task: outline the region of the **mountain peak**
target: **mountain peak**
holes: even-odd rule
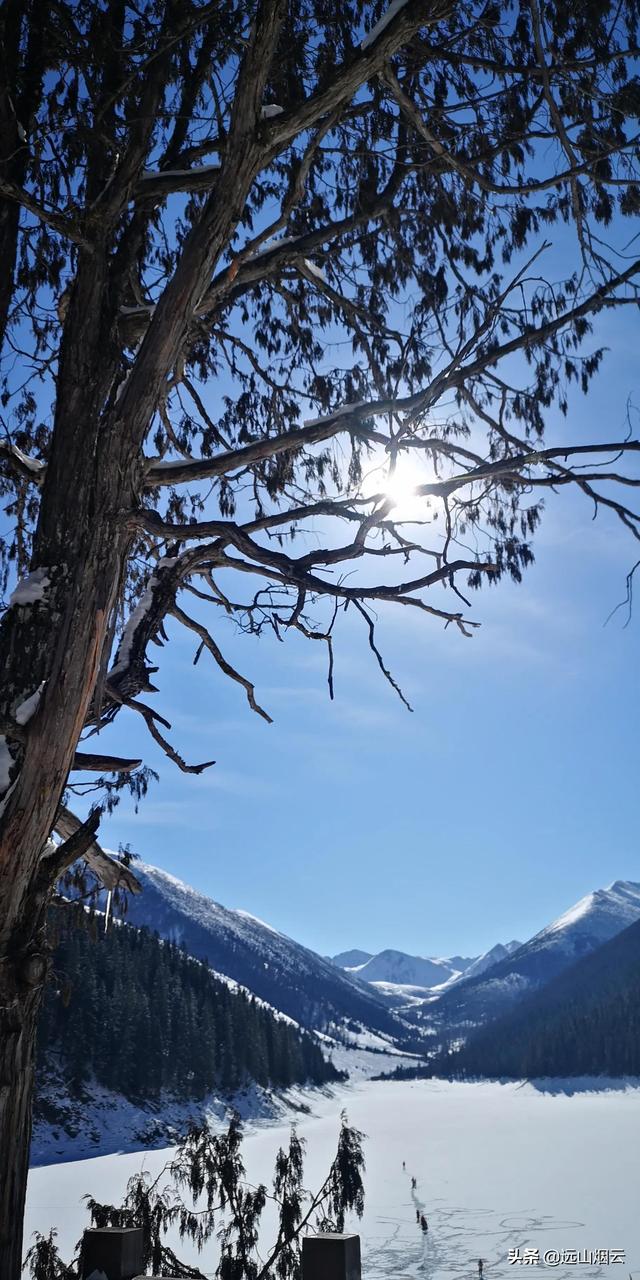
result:
[[[606,888],[591,891],[560,916],[543,929],[536,937],[571,930],[582,921],[589,921],[589,927],[595,927],[599,937],[603,928],[602,941],[611,936],[613,931],[609,927],[609,921],[613,918],[621,920],[620,928],[633,922],[640,914],[640,884],[629,881],[616,880]]]
[[[438,1015],[455,1023],[459,1021],[476,1022],[502,1013],[529,992],[544,986],[564,970],[600,947],[640,918],[640,883],[618,880],[608,887],[594,890],[587,894],[516,950],[489,967],[480,975],[471,968],[459,984],[443,994],[438,1005]]]

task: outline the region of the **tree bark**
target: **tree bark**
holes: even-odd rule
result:
[[[32,934],[19,954],[0,953],[0,1149],[3,1164],[0,1180],[0,1275],[10,1280],[22,1274],[23,1220],[29,1160],[37,1021],[48,968],[47,957],[42,946],[42,927]]]
[[[28,1163],[37,1014],[47,969],[45,914],[51,889],[42,858],[91,701],[131,535],[123,511],[133,506],[135,458],[131,445],[100,416],[114,367],[105,279],[95,258],[80,269],[70,306],[71,320],[61,355],[59,382],[66,389],[57,411],[50,466],[44,489],[32,565],[44,570],[49,581],[43,601],[10,607],[0,625],[0,649],[3,661],[2,713],[11,720],[19,703],[44,684],[38,709],[28,724],[23,742],[8,739],[12,758],[10,791],[5,794],[0,832],[0,1158],[2,1165],[0,1200],[0,1275],[3,1280],[20,1280],[24,1201]]]
[[[198,301],[234,232],[262,157],[255,137],[264,87],[285,9],[285,0],[263,6],[241,70],[228,154],[233,157],[184,244],[176,271],[160,300],[135,364],[119,396],[115,390],[122,366],[118,328],[118,280],[113,277],[113,230],[98,221],[90,249],[81,249],[64,325],[56,384],[54,427],[35,536],[31,569],[47,577],[43,599],[9,607],[0,624],[0,663],[4,669],[0,713],[10,725],[20,704],[41,688],[40,702],[23,735],[1,743],[10,756],[9,785],[0,801],[0,1157],[8,1168],[0,1198],[0,1280],[20,1280],[24,1200],[27,1174],[37,1012],[48,963],[44,933],[46,909],[51,890],[43,855],[104,662],[143,489],[142,445],[168,372],[173,368]],[[101,141],[96,165],[103,163]]]

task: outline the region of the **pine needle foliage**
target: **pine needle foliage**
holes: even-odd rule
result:
[[[92,1227],[141,1227],[143,1231],[143,1262],[154,1275],[175,1277],[179,1280],[207,1280],[201,1270],[180,1260],[166,1239],[167,1233],[177,1231],[181,1241],[190,1241],[200,1253],[216,1237],[219,1253],[215,1274],[217,1280],[300,1280],[301,1239],[305,1231],[343,1231],[347,1213],[361,1218],[364,1207],[364,1172],[363,1133],[350,1126],[343,1111],[336,1155],[322,1184],[314,1194],[304,1188],[304,1141],[292,1127],[288,1147],[278,1150],[271,1192],[262,1183],[255,1188],[248,1183],[242,1155],[242,1124],[237,1114],[232,1115],[227,1132],[216,1135],[208,1124],[191,1128],[172,1158],[155,1178],[143,1172],[130,1179],[122,1206],[116,1207],[85,1196]],[[54,1231],[47,1236],[38,1235],[26,1258],[25,1266],[31,1280],[78,1280],[78,1263],[64,1264],[60,1258]],[[261,1216],[268,1199],[276,1205],[278,1216],[277,1238],[263,1258],[258,1249]]]

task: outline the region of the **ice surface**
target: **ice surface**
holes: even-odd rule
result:
[[[591,1091],[568,1094],[554,1081],[552,1093],[539,1084],[417,1082],[361,1083],[330,1093],[299,1094],[313,1112],[296,1118],[297,1131],[307,1141],[304,1186],[318,1187],[334,1154],[341,1107],[346,1107],[350,1121],[366,1133],[366,1203],[363,1221],[349,1220],[345,1229],[361,1233],[364,1277],[371,1280],[465,1280],[477,1274],[477,1258],[484,1258],[487,1280],[505,1280],[519,1270],[507,1262],[510,1248],[561,1249],[623,1248],[626,1264],[613,1274],[624,1279],[640,1270],[640,1237],[637,1230],[637,1154],[640,1144],[640,1087],[620,1083],[617,1090],[592,1080]],[[168,1152],[105,1157],[30,1171],[25,1241],[28,1246],[33,1231],[57,1226],[63,1255],[70,1256],[87,1218],[80,1198],[89,1191],[103,1202],[120,1200],[128,1178],[143,1167],[155,1176],[163,1166]],[[276,1149],[288,1140],[289,1124],[284,1119],[267,1126],[249,1122],[244,1154],[249,1181],[271,1184]],[[200,1257],[175,1239],[176,1252],[212,1275],[217,1259],[215,1240]],[[611,1270],[581,1264],[579,1280],[602,1280]],[[271,1208],[264,1215],[263,1250],[274,1234]],[[416,1225],[416,1208],[427,1215],[430,1229],[425,1240]],[[577,1275],[576,1266],[557,1266],[553,1272],[561,1280]],[[417,1179],[417,1190],[412,1194],[411,1176]]]

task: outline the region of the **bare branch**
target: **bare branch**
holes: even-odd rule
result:
[[[640,259],[636,259],[626,270],[612,277],[580,303],[543,325],[527,327],[516,337],[497,347],[491,347],[467,364],[461,364],[459,356],[424,389],[407,397],[396,397],[343,405],[321,418],[307,421],[303,426],[206,459],[167,461],[151,458],[146,461],[146,487],[173,485],[229,473],[292,449],[298,450],[345,432],[352,432],[369,419],[390,414],[413,414],[424,412],[438,401],[444,392],[450,392],[497,364],[507,356],[540,345],[562,329],[570,327],[576,320],[593,313],[608,303],[613,292],[640,274]],[[608,449],[640,447],[632,444],[611,444]],[[606,447],[583,446],[583,451],[602,452]],[[464,347],[468,351],[475,343],[471,339]]]
[[[0,195],[20,205],[40,221],[49,226],[65,238],[87,250],[91,249],[91,244],[82,234],[72,219],[52,209],[45,208],[26,191],[7,179],[0,179]]]
[[[204,626],[186,614],[178,605],[174,605],[171,614],[186,627],[199,636],[203,646],[207,648],[224,674],[243,686],[246,692],[248,702],[252,710],[260,716],[268,723],[273,723],[272,719],[257,702],[255,698],[255,690],[253,684],[234,669],[224,657],[210,634]],[[197,660],[197,654],[194,665]]]
[[[377,660],[380,670],[409,712],[414,712],[412,707],[403,693],[400,687],[385,664],[375,642],[375,625],[373,620],[360,601],[356,599],[354,603],[357,610],[364,618],[368,628],[369,638],[369,645]]]
[[[111,890],[123,884],[130,892],[139,893],[142,888],[138,880],[128,867],[112,858],[104,851],[94,838],[101,815],[101,809],[95,809],[85,825],[66,806],[61,805],[55,819],[54,830],[66,841],[77,835],[79,844],[72,847],[73,857],[66,860],[65,867],[81,856],[87,861],[104,887]],[[57,861],[50,865],[45,858],[40,865],[57,866]],[[65,868],[64,866],[55,871],[58,877]],[[48,854],[56,860],[57,854]],[[90,828],[90,822],[95,822],[94,826]]]
[[[74,757],[72,767],[73,771],[107,772],[116,773],[129,773],[141,767],[142,759],[129,759],[106,755],[77,751]]]
[[[123,705],[135,711],[142,716],[149,732],[152,737],[165,753],[179,768],[183,772],[191,774],[199,774],[216,763],[213,759],[196,765],[189,765],[184,760],[161,733],[157,726],[156,721],[160,721],[167,728],[171,728],[170,723],[145,704],[130,698],[124,698]]]
[[[40,872],[44,874],[48,880],[58,879],[70,865],[82,857],[88,857],[102,816],[102,809],[99,805],[92,808],[87,819],[81,823],[76,819],[77,825],[62,843],[49,851],[42,860],[40,866]],[[72,829],[73,825],[70,821],[67,825]],[[64,818],[60,818],[61,823],[64,824]]]

